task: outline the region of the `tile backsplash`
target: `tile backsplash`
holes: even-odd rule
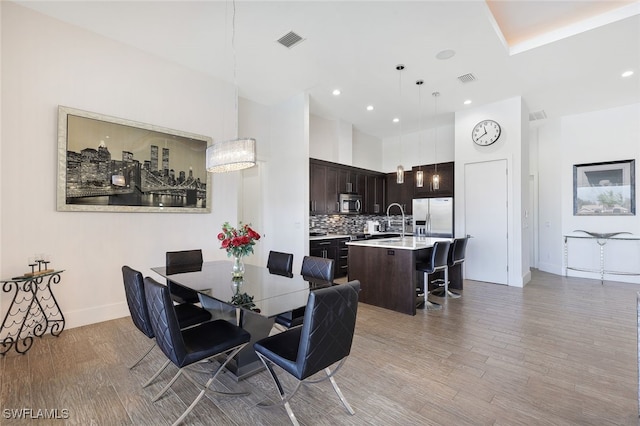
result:
[[[379,221],[382,227],[387,224],[387,217],[384,215],[370,215],[361,214],[357,215],[314,215],[309,217],[309,228],[311,232],[325,232],[329,234],[351,234],[362,233],[366,231],[367,221],[370,220]],[[391,215],[391,229],[387,230],[400,232],[402,228],[402,215]],[[405,232],[411,232],[412,218],[410,214],[404,217],[406,221]]]

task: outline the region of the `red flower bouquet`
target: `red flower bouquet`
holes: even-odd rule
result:
[[[223,225],[222,230],[217,237],[220,242],[221,240],[221,249],[226,249],[228,258],[232,256],[237,257],[245,256],[254,252],[253,247],[260,238],[260,234],[255,231],[247,224],[240,223],[237,229],[233,227],[226,221]]]

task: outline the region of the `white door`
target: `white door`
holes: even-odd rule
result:
[[[464,199],[465,211],[465,229],[467,234],[471,236],[467,245],[465,260],[465,278],[467,279],[508,285],[508,213],[507,160],[497,160],[484,162],[465,164],[464,178],[465,184]]]

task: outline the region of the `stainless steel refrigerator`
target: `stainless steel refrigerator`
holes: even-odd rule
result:
[[[441,198],[431,198],[413,199],[413,209],[412,213],[413,219],[413,231],[415,235],[420,235],[438,237],[454,237],[454,218],[453,197],[443,197]]]

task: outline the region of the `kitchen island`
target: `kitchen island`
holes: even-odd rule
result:
[[[360,280],[361,284],[360,301],[369,304],[411,315],[416,315],[416,288],[421,286],[421,274],[416,273],[416,262],[427,258],[431,249],[436,241],[452,241],[448,238],[410,237],[400,237],[358,241],[353,241],[346,243],[349,248],[348,261],[348,280]]]

